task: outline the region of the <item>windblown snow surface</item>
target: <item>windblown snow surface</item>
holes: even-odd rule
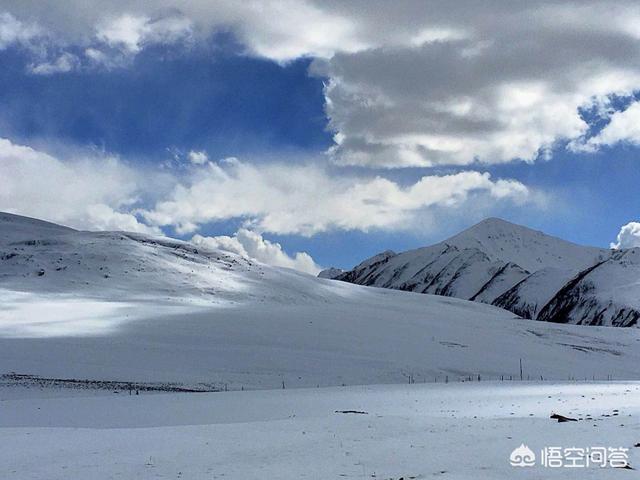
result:
[[[505,310],[460,299],[359,286],[263,265],[226,252],[207,250],[178,240],[120,232],[83,232],[4,213],[0,218],[0,466],[3,478],[91,479],[110,478],[431,478],[513,478],[514,470],[507,464],[510,451],[524,441],[536,447],[551,442],[628,446],[638,435],[638,392],[636,383],[596,383],[604,379],[637,380],[640,348],[638,329],[590,328],[524,320]],[[547,414],[556,409],[562,414],[599,415],[616,409],[631,417],[552,425]],[[601,478],[602,472],[593,469],[572,474],[577,478]],[[146,393],[155,390],[207,390],[213,393]],[[333,413],[337,410],[364,410],[367,414]]]
[[[640,250],[634,249],[615,251],[577,245],[503,220],[490,218],[438,244],[397,254],[389,250],[366,260],[353,269],[331,278],[358,284],[454,297],[492,304],[508,310],[522,317],[559,323],[629,327],[637,325],[640,318],[640,264],[637,260]]]

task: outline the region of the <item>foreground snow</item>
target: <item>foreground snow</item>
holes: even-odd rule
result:
[[[0,449],[0,463],[4,479],[83,479],[137,478],[232,479],[437,478],[456,479],[571,478],[632,478],[636,472],[609,468],[516,468],[509,465],[509,454],[523,442],[535,451],[551,446],[572,447],[629,447],[630,465],[640,466],[640,448],[632,448],[640,439],[640,386],[636,383],[586,384],[506,383],[469,383],[354,387],[194,394],[164,394],[134,395],[109,393],[97,396],[67,396],[74,392],[61,391],[58,398],[43,398],[40,391],[13,389],[0,391]],[[584,419],[576,422],[557,423],[548,417],[553,412]],[[344,410],[366,411],[366,415],[335,413]]]

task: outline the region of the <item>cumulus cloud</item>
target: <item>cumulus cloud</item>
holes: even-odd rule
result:
[[[65,73],[73,70],[79,67],[81,63],[79,58],[75,55],[64,51],[62,54],[53,60],[31,65],[29,68],[30,72],[37,75],[49,75],[57,73]]]
[[[283,234],[296,234],[308,236],[331,230],[409,229],[417,216],[429,209],[458,206],[472,198],[488,198],[495,202],[500,200],[522,202],[530,199],[530,190],[518,181],[491,178],[489,174],[471,171],[439,176],[424,176],[416,182],[405,186],[383,177],[358,177],[346,175],[332,175],[316,164],[250,164],[231,158],[217,163],[210,162],[176,185],[172,193],[142,214],[149,224],[161,226],[175,226],[180,233],[188,233],[196,230],[200,224],[234,218],[244,218],[251,225],[261,231]]]
[[[116,211],[113,207],[103,204],[91,204],[86,207],[86,215],[82,221],[90,226],[90,228],[100,231],[121,231],[145,233],[161,235],[162,231],[156,227],[146,225],[138,220],[134,214],[126,212]]]
[[[640,86],[640,6],[631,0],[574,3],[570,2],[419,2],[286,0],[271,2],[144,0],[95,2],[80,0],[60,2],[37,0],[6,0],[13,18],[36,18],[70,43],[84,44],[86,57],[96,64],[117,65],[109,48],[133,56],[147,45],[175,42],[185,38],[207,38],[212,32],[231,31],[245,47],[246,53],[284,62],[303,57],[315,57],[313,72],[326,77],[325,100],[330,129],[334,130],[336,142],[330,153],[338,164],[391,167],[508,162],[514,159],[529,161],[546,156],[560,142],[569,141],[572,148],[584,147],[590,129],[578,112],[579,107],[605,103],[610,94],[627,95]],[[589,142],[592,150],[606,138]]]
[[[96,37],[110,46],[118,48],[132,54],[139,53],[143,46],[155,44],[171,44],[189,38],[192,34],[192,24],[191,20],[181,15],[169,15],[154,19],[144,15],[123,14],[104,22],[97,27]]]
[[[283,249],[281,245],[263,238],[259,233],[241,227],[233,236],[225,236],[205,237],[197,234],[191,239],[192,243],[210,248],[232,252],[247,258],[251,258],[269,265],[291,268],[315,275],[320,271],[321,267],[316,264],[311,256],[305,252],[296,252],[293,256],[289,256]]]
[[[274,163],[252,164],[229,158],[216,163],[192,164],[186,169],[146,169],[130,166],[117,158],[104,155],[76,155],[64,160],[26,146],[18,145],[0,138],[0,209],[87,229],[119,229],[158,233],[162,227],[171,227],[182,234],[195,233],[202,224],[227,220],[244,220],[246,228],[263,232],[309,236],[322,232],[339,230],[412,229],[425,216],[443,209],[485,204],[487,211],[499,204],[534,202],[537,194],[516,180],[494,179],[487,173],[469,171],[446,175],[429,175],[407,185],[379,176],[361,176],[332,173],[317,163],[296,164]]]
[[[591,138],[582,145],[578,145],[578,149],[589,150],[596,150],[598,147],[606,145],[610,146],[621,142],[625,142],[636,145],[640,145],[640,102],[636,102],[629,106],[626,110],[614,112],[610,115],[610,121],[598,134]]]
[[[108,229],[158,233],[160,229],[140,223],[130,209],[140,191],[139,185],[142,180],[141,175],[114,158],[88,158],[64,162],[57,158],[26,146],[17,145],[6,139],[0,138],[0,210],[18,213],[85,229]]]
[[[361,30],[379,32],[379,44],[354,52],[337,51],[330,59],[316,60],[313,71],[329,79],[325,87],[326,109],[337,143],[330,152],[339,164],[389,167],[508,162],[515,159],[530,161],[547,156],[559,141],[583,140],[590,128],[579,113],[579,107],[607,103],[610,94],[628,95],[638,87],[640,80],[640,40],[634,25],[640,18],[640,8],[632,2],[603,3],[517,2],[492,4],[472,2],[413,2],[399,5],[382,4],[360,22]],[[350,18],[356,18],[358,5],[332,5]]]
[[[29,1],[13,6],[13,10],[20,11],[24,17],[38,18],[39,22],[24,22],[11,13],[0,11],[0,51],[15,44],[27,47],[31,50],[34,60],[27,69],[30,73],[42,75],[67,72],[80,69],[83,64],[111,68],[129,65],[131,59],[145,47],[160,44],[169,45],[181,42],[191,43],[193,33],[193,22],[175,9],[161,10],[150,16],[143,13],[131,14],[118,8],[111,14],[101,8],[102,4],[94,6],[95,10],[92,25],[87,24],[81,13],[90,3],[80,6],[71,1],[65,5],[41,2],[28,8]],[[71,53],[70,47],[82,47],[84,55]],[[69,22],[69,18],[74,18],[74,22]]]
[[[332,12],[320,3],[301,0],[257,1],[211,0],[157,0],[150,2],[143,0],[107,0],[103,1],[69,0],[62,2],[51,0],[5,0],[5,7],[19,16],[39,18],[68,43],[83,43],[95,33],[103,42],[135,53],[151,42],[172,42],[188,33],[206,37],[212,33],[222,31],[232,31],[246,47],[247,53],[285,62],[304,56],[316,56],[329,57],[338,49],[345,51],[353,51],[364,48],[368,45],[364,38],[359,38],[358,23],[347,16]]]
[[[528,13],[496,15],[494,24],[481,13],[478,24],[461,26],[468,34],[468,38],[429,42],[417,47],[384,47],[353,53],[338,53],[330,59],[316,62],[315,71],[330,78],[325,89],[326,109],[331,128],[337,133],[333,157],[340,164],[390,167],[507,162],[516,159],[531,161],[548,154],[558,141],[583,138],[589,127],[579,113],[579,108],[602,100],[610,94],[629,94],[640,85],[640,68],[634,68],[640,58],[640,41],[611,22],[611,29],[592,30],[589,22],[555,22],[534,9]]]
[[[26,45],[30,45],[32,41],[41,36],[43,32],[37,24],[33,23],[26,23],[19,20],[9,12],[0,12],[0,50],[5,49],[11,45],[15,44]]]
[[[130,65],[133,58],[146,47],[156,45],[173,45],[179,43],[191,44],[193,37],[193,22],[175,9],[152,17],[142,14],[121,13],[108,15],[96,23],[94,33],[88,45],[84,45],[84,59],[89,66],[109,69],[125,67]]]
[[[204,151],[197,151],[191,150],[188,154],[188,158],[191,163],[194,164],[198,165],[202,165],[208,162],[209,159],[207,153]]]
[[[640,222],[631,222],[621,227],[620,231],[617,236],[616,242],[611,243],[611,248],[618,249],[623,249],[627,248],[640,247]]]

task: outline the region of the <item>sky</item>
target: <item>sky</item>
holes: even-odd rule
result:
[[[616,248],[640,246],[639,152],[640,148],[640,7],[634,2],[570,2],[312,1],[105,0],[0,0],[0,210],[35,217],[87,230],[126,230],[168,235],[314,274],[326,266],[349,268],[384,249],[399,251],[435,243],[489,216],[496,216],[582,244]]]

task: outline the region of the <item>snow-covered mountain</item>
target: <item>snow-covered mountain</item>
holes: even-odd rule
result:
[[[333,279],[345,272],[341,269],[340,268],[330,267],[319,272],[317,276],[320,278],[331,279]]]
[[[638,342],[619,329],[585,328],[542,322],[528,322],[501,308],[458,299],[367,287],[315,277],[287,269],[268,266],[249,259],[167,238],[121,232],[83,232],[15,215],[0,214],[0,375],[11,372],[55,379],[93,379],[119,381],[172,382],[189,385],[203,383],[231,389],[301,387],[348,384],[399,383],[479,375],[484,379],[519,376],[519,358],[523,359],[526,377],[551,379],[584,378],[637,378]],[[461,258],[479,258],[479,265],[499,268],[499,260],[468,252]],[[592,294],[580,286],[576,308],[583,308]],[[386,252],[371,263],[371,267],[397,257],[393,252]],[[521,267],[504,268],[504,278],[518,277]],[[631,273],[630,258],[617,259]],[[484,293],[502,288],[496,280]],[[465,286],[454,281],[451,289]],[[480,277],[480,267],[471,273]]]
[[[637,325],[640,314],[640,275],[634,250],[614,252],[610,250],[577,245],[500,219],[490,218],[438,244],[397,254],[389,250],[366,260],[351,270],[339,275],[336,279],[358,284],[455,297],[496,305],[525,318],[575,324],[625,326]]]
[[[33,293],[72,294],[104,299],[145,300],[151,298],[180,303],[207,304],[223,304],[251,299],[270,299],[281,302],[299,303],[309,299],[322,300],[327,290],[336,290],[321,282],[298,281],[304,275],[292,270],[271,268],[230,252],[209,249],[171,238],[124,232],[85,232],[17,215],[0,213],[0,288]]]
[[[537,317],[541,320],[562,323],[564,318],[570,316],[577,324],[625,326],[637,325],[640,317],[640,248],[633,248],[615,252],[607,260],[600,262],[581,272],[564,285],[551,300],[547,303]]]

